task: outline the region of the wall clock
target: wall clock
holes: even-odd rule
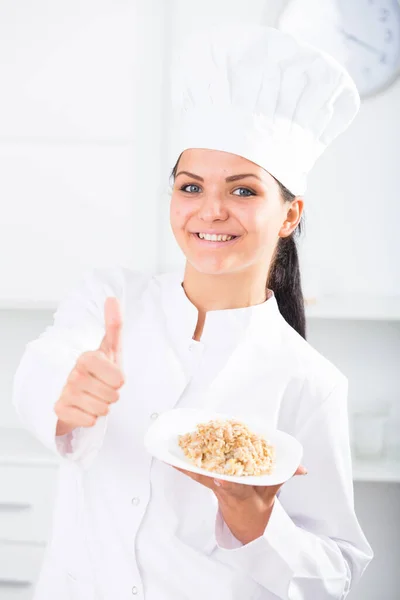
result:
[[[400,6],[398,0],[290,0],[279,17],[278,28],[283,31],[295,35],[328,52],[345,66],[354,80],[361,96],[370,96],[383,90],[395,80],[400,72]]]

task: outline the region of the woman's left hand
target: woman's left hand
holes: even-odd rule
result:
[[[233,535],[243,544],[247,544],[263,535],[271,514],[277,492],[283,484],[271,486],[253,486],[230,482],[198,474],[174,467],[179,471],[212,490],[218,499],[219,507],[225,522]],[[301,464],[293,475],[302,475],[308,472]]]

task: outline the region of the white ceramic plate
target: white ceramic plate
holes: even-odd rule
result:
[[[227,415],[205,410],[179,408],[164,412],[158,418],[148,429],[144,439],[145,447],[150,454],[162,462],[193,472],[220,479],[250,485],[264,486],[281,484],[288,480],[295,472],[300,464],[303,451],[302,445],[292,436],[282,431],[270,427],[255,417],[245,417],[237,415]],[[264,436],[275,448],[275,467],[270,475],[252,476],[233,476],[217,474],[202,468],[195,467],[184,454],[178,443],[178,436],[194,430],[199,423],[218,418],[225,419],[238,418],[250,428],[253,432]]]

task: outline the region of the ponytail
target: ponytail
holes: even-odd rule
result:
[[[274,292],[280,312],[286,321],[306,340],[306,323],[304,301],[301,285],[300,267],[295,237],[296,232],[301,233],[301,221],[296,230],[289,236],[285,238],[279,238],[275,253],[268,276],[266,287]],[[293,200],[295,196],[281,184],[279,183],[285,201],[289,201]]]

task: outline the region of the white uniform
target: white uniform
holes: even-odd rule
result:
[[[206,597],[221,600],[324,600],[345,598],[351,585],[358,580],[373,554],[354,513],[347,410],[347,378],[294,331],[280,314],[273,294],[264,304],[246,308],[211,311],[207,315],[201,342],[192,341],[198,312],[182,289],[183,271],[151,277],[122,268],[91,270],[61,302],[53,325],[28,345],[14,378],[14,403],[25,426],[49,448],[60,455],[61,461],[52,535],[34,600],[127,600],[140,597],[149,600],[202,600]],[[144,433],[157,414],[178,406],[210,407],[221,412],[258,414],[261,419],[295,436],[304,445],[303,463],[310,473],[291,478],[281,489],[264,535],[244,547],[230,534],[219,513],[214,493],[167,465],[150,458],[143,446]],[[119,400],[92,428],[81,428],[55,441],[56,416],[53,407],[78,356],[84,351],[97,349],[104,334],[104,301],[110,295],[119,297],[123,311],[123,368],[126,378]]]

